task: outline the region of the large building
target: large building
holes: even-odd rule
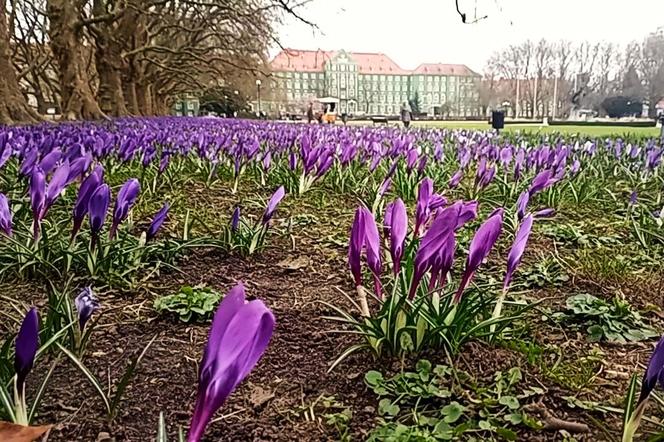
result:
[[[265,104],[269,112],[300,110],[316,97],[334,97],[340,100],[339,113],[394,115],[399,113],[402,103],[408,101],[417,103],[420,112],[432,115],[467,117],[480,115],[479,90],[480,76],[464,65],[448,64],[422,64],[413,70],[404,70],[385,54],[338,51],[314,51],[287,49],[280,52],[271,62],[271,69],[274,77],[272,97]]]

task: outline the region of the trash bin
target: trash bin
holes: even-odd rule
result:
[[[503,129],[504,127],[504,112],[502,111],[493,111],[492,114],[492,128],[498,130]]]

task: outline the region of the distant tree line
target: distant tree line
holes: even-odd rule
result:
[[[177,96],[192,91],[212,91],[207,95],[214,95],[222,88],[241,91],[245,95],[253,90],[255,78],[267,71],[267,49],[276,42],[276,28],[286,16],[294,16],[306,22],[297,12],[308,0],[0,0],[0,123],[27,122],[38,120],[48,107],[55,106],[65,119],[97,119],[112,116],[166,114]],[[28,104],[29,99],[36,102],[36,109]]]
[[[553,116],[554,91],[556,98],[556,116],[568,115],[573,107],[596,110],[606,114],[617,116],[641,113],[641,104],[648,103],[650,116],[654,118],[656,111],[655,106],[664,96],[664,27],[646,36],[643,41],[635,41],[623,47],[610,42],[583,42],[576,44],[566,41],[549,41],[545,39],[536,42],[529,40],[494,53],[488,62],[480,89],[480,98],[482,106],[494,108],[508,102],[512,108],[516,107],[517,81],[519,86],[520,116],[529,117]]]

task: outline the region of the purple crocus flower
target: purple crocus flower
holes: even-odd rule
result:
[[[463,178],[464,174],[462,169],[460,169],[452,176],[448,183],[448,186],[453,189],[457,187]]]
[[[35,167],[38,157],[38,153],[37,149],[31,149],[25,153],[24,153],[22,162],[19,171],[19,176],[26,176],[30,175]]]
[[[547,209],[542,209],[533,213],[533,217],[536,219],[541,218],[547,218],[552,216],[555,215],[555,209],[551,208],[545,208]]]
[[[401,260],[404,252],[403,247],[407,232],[408,224],[407,213],[406,208],[402,200],[398,198],[393,204],[391,208],[390,225],[390,252],[393,264],[393,270],[395,275],[399,274]]]
[[[16,338],[15,347],[15,357],[14,366],[17,377],[16,383],[19,394],[23,395],[25,379],[32,368],[39,344],[39,318],[36,310],[33,306],[27,313],[22,323],[18,334]]]
[[[385,194],[389,188],[391,184],[392,180],[391,178],[385,178],[378,190],[377,193],[378,196],[381,196]]]
[[[433,190],[433,180],[429,178],[425,178],[420,183],[418,190],[417,202],[416,207],[415,223],[414,236],[417,237],[420,231],[420,227],[425,223],[429,213],[429,203]]]
[[[262,161],[262,166],[264,171],[267,172],[269,169],[271,165],[271,160],[272,156],[270,151],[267,151],[264,155]]]
[[[158,173],[161,174],[165,171],[170,163],[170,156],[168,153],[164,152],[161,157],[159,164]]]
[[[632,206],[636,205],[638,200],[638,194],[637,190],[633,190],[631,194],[630,193],[629,205]]]
[[[550,169],[546,169],[541,172],[535,176],[528,190],[530,196],[544,190],[554,184],[558,180],[554,176],[554,172]]]
[[[53,170],[57,163],[62,157],[62,153],[59,149],[55,149],[46,155],[45,155],[39,163],[39,167],[43,170],[45,174],[49,174]]]
[[[455,304],[459,302],[464,291],[469,284],[476,271],[488,255],[496,242],[502,230],[503,214],[503,208],[498,208],[477,230],[471,242],[465,268],[460,285],[454,299]]]
[[[285,189],[283,185],[277,189],[269,200],[263,215],[262,222],[263,225],[267,225],[270,220],[274,214],[278,205],[285,195]]]
[[[109,233],[109,238],[112,239],[115,237],[119,224],[126,219],[132,206],[133,206],[140,191],[140,185],[138,179],[132,178],[123,184],[119,192],[115,203],[112,222]]]
[[[438,209],[447,205],[447,199],[443,196],[439,194],[434,194],[430,197],[429,204],[429,209],[430,211],[434,211]]]
[[[427,270],[432,269],[432,273],[438,274],[437,269],[432,268],[437,261],[435,256],[445,252],[440,250],[450,245],[449,235],[453,235],[458,222],[460,210],[463,202],[459,201],[440,211],[433,221],[430,227],[421,239],[415,258],[414,267],[414,271],[409,294],[410,300],[414,297],[420,282]]]
[[[518,229],[511,249],[508,256],[507,269],[506,274],[504,279],[503,290],[507,290],[510,284],[512,276],[520,262],[532,229],[533,221],[533,215],[528,214],[521,223]]]
[[[360,206],[356,210],[351,230],[348,256],[350,269],[354,279],[356,287],[362,285],[361,276],[361,252],[364,247],[366,250],[367,264],[374,276],[375,290],[378,297],[382,293],[379,277],[381,272],[380,243],[380,239],[377,226],[373,215],[367,208]]]
[[[530,197],[529,191],[525,191],[520,194],[516,204],[517,208],[517,215],[519,220],[523,219],[525,215],[529,201]]]
[[[169,203],[165,203],[159,211],[155,214],[149,227],[146,233],[146,240],[149,241],[155,237],[162,225],[165,221],[168,215],[169,210],[170,206]]]
[[[69,161],[65,159],[65,162],[55,170],[46,188],[45,197],[44,210],[41,216],[45,217],[46,213],[53,203],[60,195],[66,186],[70,171]]]
[[[406,163],[407,173],[411,173],[418,159],[419,154],[417,150],[416,149],[413,149],[409,150],[406,156]]]
[[[391,202],[386,206],[385,211],[383,225],[383,234],[386,239],[390,234],[391,225],[392,221],[392,211],[394,206],[394,202]]]
[[[361,254],[364,243],[364,218],[362,208],[358,207],[355,212],[354,219],[351,228],[349,242],[348,259],[349,265],[356,287],[362,285],[361,270]]]
[[[231,229],[232,233],[237,231],[239,227],[240,217],[240,208],[238,205],[234,210],[232,215],[231,222]]]
[[[364,219],[364,244],[366,248],[367,264],[374,276],[375,292],[377,296],[381,297],[381,286],[379,278],[381,271],[380,238],[377,226],[373,215],[369,210],[364,207],[361,207]]]
[[[86,324],[94,312],[99,309],[100,305],[98,300],[91,288],[92,287],[85,287],[77,296],[75,299],[75,306],[78,314],[79,326],[79,330],[83,331]]]
[[[93,172],[89,176],[85,178],[80,187],[75,205],[73,211],[73,219],[72,240],[75,238],[81,226],[85,216],[88,212],[90,198],[95,191],[100,185],[102,181],[103,170],[101,166],[97,166]]]
[[[30,183],[30,191],[31,205],[33,217],[33,236],[36,241],[39,238],[40,234],[41,219],[45,204],[46,194],[46,189],[45,176],[43,172],[40,168],[35,168],[32,172]]]
[[[570,174],[572,175],[576,175],[580,169],[581,164],[579,160],[577,159],[575,159],[570,169]]]
[[[88,209],[90,220],[90,229],[91,227],[93,242],[92,240],[93,248],[96,241],[96,239],[103,226],[110,203],[110,187],[106,184],[102,184],[96,188],[90,197],[88,204]]]
[[[664,390],[664,335],[656,346],[651,356],[645,373],[642,381],[641,392],[637,404],[641,403],[648,398],[650,394],[657,384],[658,382]]]
[[[0,193],[0,229],[6,236],[11,237],[12,235],[12,215],[10,210],[8,198],[4,194]]]
[[[199,442],[203,436],[206,427],[214,414],[224,403],[229,396],[248,375],[266,350],[275,327],[275,319],[273,314],[260,300],[246,301],[244,288],[240,283],[226,295],[215,313],[200,367],[197,398],[187,439],[188,442]]]
[[[74,181],[78,178],[83,176],[90,166],[92,162],[92,157],[90,154],[86,154],[72,161],[69,168],[69,174],[67,180],[67,184],[68,184]]]

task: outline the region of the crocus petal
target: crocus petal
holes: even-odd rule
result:
[[[533,215],[528,214],[522,221],[517,232],[511,249],[508,256],[507,269],[504,281],[503,288],[505,291],[509,287],[511,280],[513,274],[520,262],[523,254],[530,234],[532,229],[533,221]]]
[[[420,233],[420,228],[426,220],[429,214],[429,204],[431,196],[433,192],[433,180],[429,178],[425,178],[419,183],[417,199],[415,221],[415,233],[416,237]]]
[[[530,195],[529,191],[525,191],[520,194],[520,195],[517,201],[517,215],[519,220],[523,219],[525,215],[529,201]]]
[[[235,233],[238,229],[240,221],[240,208],[238,205],[234,210],[232,215],[231,222],[231,231]]]
[[[348,257],[349,266],[356,286],[361,285],[361,253],[364,242],[365,235],[364,220],[363,213],[360,206],[356,210],[350,233]]]
[[[639,399],[637,403],[640,403],[648,397],[659,381],[661,387],[664,388],[664,335],[656,346],[652,354],[642,381],[642,385]]]
[[[109,237],[113,239],[120,223],[126,219],[132,206],[133,206],[140,191],[140,182],[135,178],[126,181],[118,193],[114,208],[112,224],[109,233]]]
[[[393,264],[394,275],[398,274],[400,270],[400,265],[404,250],[403,248],[405,239],[407,234],[408,222],[406,207],[401,199],[397,199],[393,204],[391,212],[390,227],[390,252]]]
[[[202,437],[206,427],[213,415],[254,367],[266,349],[274,330],[275,320],[270,310],[260,301],[256,300],[246,303],[243,287],[240,285],[233,289],[224,299],[218,308],[214,318],[199,375],[199,382],[197,399],[188,436],[188,442],[198,442]]]
[[[96,189],[89,199],[88,208],[90,219],[90,228],[94,235],[98,234],[102,229],[110,203],[110,187],[106,184],[102,184]]]
[[[27,313],[23,321],[16,339],[15,348],[15,357],[14,366],[17,377],[18,392],[22,391],[22,387],[26,377],[32,368],[39,343],[39,320],[36,309],[33,307]]]
[[[164,222],[168,216],[168,212],[170,207],[168,203],[165,203],[159,211],[155,214],[146,234],[146,238],[148,241],[154,238]]]
[[[262,220],[262,224],[267,224],[272,217],[278,205],[285,195],[285,190],[284,186],[280,186],[274,193],[270,199],[266,207]]]
[[[45,209],[48,209],[62,192],[67,184],[67,180],[70,172],[69,161],[67,159],[60,167],[59,166],[53,174],[51,180],[46,188],[45,205]]]
[[[475,272],[486,258],[490,252],[502,231],[503,209],[499,207],[492,216],[487,219],[477,230],[471,242],[465,268],[460,285],[454,299],[455,302],[459,302],[462,294],[470,282]]]
[[[0,193],[0,230],[6,235],[10,237],[12,236],[12,215],[10,210],[8,198],[4,194]]]
[[[85,178],[79,189],[77,200],[74,206],[73,213],[73,220],[72,239],[75,237],[82,224],[84,218],[88,211],[90,198],[99,186],[102,180],[103,171],[99,165],[89,176]]]
[[[32,172],[30,183],[30,191],[31,205],[33,217],[33,237],[37,240],[39,237],[41,218],[45,204],[46,190],[45,176],[43,172],[40,168],[35,168]]]
[[[94,293],[90,287],[85,287],[78,295],[75,299],[75,306],[78,314],[79,326],[79,330],[84,330],[85,325],[91,317],[94,312],[99,309],[100,305],[98,300]]]

